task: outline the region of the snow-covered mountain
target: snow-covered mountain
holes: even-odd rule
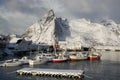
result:
[[[120,43],[119,34],[116,33],[120,31],[119,30],[118,27],[112,25],[108,25],[110,26],[114,29],[112,29],[107,26],[105,26],[101,24],[97,23],[93,23],[87,20],[83,19],[78,19],[80,20],[73,20],[69,22],[69,24],[71,27],[71,32],[74,32],[72,33],[73,37],[76,33],[77,37],[78,35],[81,37],[81,41],[83,45],[119,45]]]
[[[52,10],[50,10],[43,18],[28,28],[26,32],[25,33],[24,35],[23,33],[23,37],[25,37],[25,38],[33,41],[33,43],[46,43],[51,44],[51,43],[53,40],[52,36],[53,37],[54,36],[55,26],[55,18],[54,14]]]
[[[83,46],[103,45],[111,46],[115,46],[120,45],[120,25],[115,23],[114,21],[110,20],[105,20],[100,23],[94,23],[88,20],[84,19],[69,20],[69,22],[67,19],[59,18],[55,17],[53,10],[50,10],[43,18],[28,28],[24,34],[22,35],[25,39],[32,40],[34,44],[35,43],[42,43],[53,44],[55,40],[54,38],[56,37],[56,40],[60,41],[64,41],[68,43],[66,44],[69,46],[81,45],[80,44]]]

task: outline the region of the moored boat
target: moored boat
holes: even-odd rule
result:
[[[5,67],[14,66],[18,66],[22,65],[27,64],[29,63],[29,59],[28,58],[24,56],[25,57],[20,58],[22,59],[15,58],[3,61],[0,63],[0,66]]]
[[[41,58],[44,57],[48,59],[48,62],[51,62],[55,57],[55,55],[51,53],[42,53],[41,56]]]
[[[68,60],[66,58],[62,59],[61,58],[57,58],[52,60],[54,63],[61,62],[66,62]]]
[[[88,58],[87,54],[84,54],[81,52],[77,53],[71,53],[69,56],[70,60],[73,61],[74,61],[87,60]]]
[[[37,56],[33,59],[29,60],[29,65],[34,65],[47,63],[48,59],[44,57],[42,59],[41,56]]]
[[[69,58],[62,54],[59,54],[57,57],[52,60],[52,62],[56,63],[59,62],[66,62],[68,59]]]
[[[3,67],[7,67],[18,66],[22,65],[22,62],[17,59],[13,59],[11,60],[7,60],[2,64],[0,65]]]
[[[88,60],[100,60],[100,56],[96,55],[89,55],[88,58]]]
[[[25,56],[20,59],[18,60],[22,62],[22,65],[27,64],[29,64],[29,59]]]
[[[101,56],[102,55],[98,52],[94,52],[88,55],[88,60],[100,60]]]

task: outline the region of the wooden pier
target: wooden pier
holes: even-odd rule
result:
[[[59,78],[60,77],[73,78],[82,80],[84,76],[84,71],[80,70],[67,70],[61,69],[63,70],[59,69],[47,69],[33,68],[24,68],[19,70],[18,70],[15,72],[19,75],[33,76],[45,76],[54,77],[58,77]]]

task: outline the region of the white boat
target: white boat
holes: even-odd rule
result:
[[[52,60],[54,63],[61,62],[65,62],[69,59],[65,58],[61,58],[59,57],[57,58],[56,58]]]
[[[25,64],[29,64],[29,59],[25,56],[20,59],[19,58],[20,63],[21,61],[23,65]]]
[[[56,63],[59,62],[65,62],[69,59],[68,58],[67,56],[63,54],[58,54],[60,55],[56,56],[57,57],[53,59],[52,62]]]
[[[37,56],[33,59],[29,60],[29,65],[31,65],[42,64],[46,63],[48,60],[48,59],[44,57],[42,59],[41,56]]]
[[[69,56],[70,60],[73,61],[85,60],[89,59],[88,58],[87,54],[84,54],[81,52],[77,53],[71,53]]]
[[[69,56],[66,54],[66,49],[62,53],[59,53],[58,55],[56,54],[56,58],[53,59],[52,62],[57,63],[57,62],[65,62],[69,60]],[[56,52],[55,53],[56,53]]]
[[[22,65],[27,64],[29,63],[29,59],[27,57],[23,57],[20,59],[13,59],[2,61],[2,64],[1,62],[0,66],[5,67],[14,66],[18,66]]]
[[[18,66],[22,65],[22,62],[17,59],[13,59],[11,60],[7,60],[2,64],[1,65],[1,66],[6,67]]]
[[[48,61],[52,61],[53,58],[54,60],[55,56],[55,55],[51,53],[42,53],[41,56],[41,58],[44,57],[48,59]]]

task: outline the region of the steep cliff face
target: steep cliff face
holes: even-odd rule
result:
[[[53,39],[54,35],[55,27],[55,18],[53,10],[51,10],[46,14],[45,15],[41,20],[40,20],[28,28],[27,30],[23,35],[24,38],[28,39],[33,41],[33,43],[45,43],[52,44]]]
[[[67,21],[69,20],[61,18],[56,18],[54,14],[53,10],[50,10],[43,18],[28,28],[24,34],[23,35],[24,38],[33,41],[33,43],[42,43],[53,44],[55,42],[55,38],[59,41],[66,41],[68,46],[75,46],[75,44],[80,44],[84,46],[99,45],[120,45],[120,38],[119,40],[120,32],[120,26],[114,22],[112,21],[103,21],[100,23],[93,23],[85,19],[80,19]]]
[[[70,27],[67,19],[57,18],[55,20],[55,34],[59,42],[60,41],[66,41],[68,37],[70,37],[71,36]]]

